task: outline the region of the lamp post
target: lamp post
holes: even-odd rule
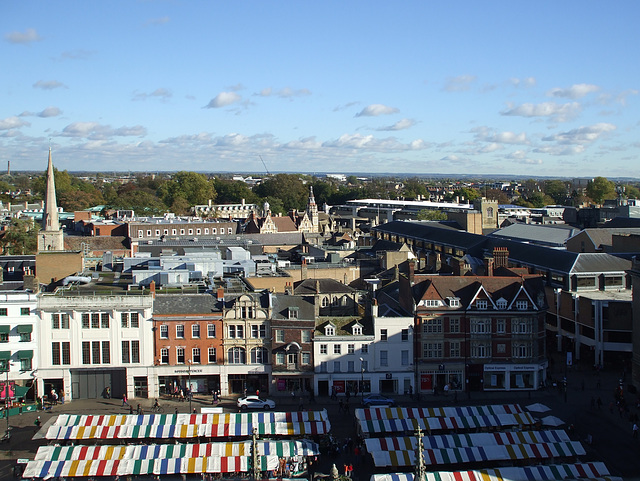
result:
[[[365,372],[364,364],[364,360],[361,356],[360,358],[361,364],[361,387],[360,389],[361,391],[362,403],[364,399],[364,370]]]
[[[188,362],[188,383],[189,403],[189,413],[193,412],[192,411],[192,399],[191,378],[191,366],[192,362],[190,359]]]

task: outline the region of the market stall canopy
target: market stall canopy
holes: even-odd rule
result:
[[[541,419],[542,424],[546,426],[550,426],[557,427],[566,424],[563,420],[555,416],[550,415],[545,417]]]
[[[541,403],[532,403],[534,404],[527,405],[526,408],[528,411],[538,413],[542,413],[550,411],[551,409],[547,406]]]

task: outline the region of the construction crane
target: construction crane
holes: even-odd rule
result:
[[[267,174],[268,175],[270,175],[270,173],[261,155],[259,155],[259,157],[264,167]]]

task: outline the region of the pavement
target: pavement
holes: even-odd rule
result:
[[[550,389],[532,392],[478,392],[443,395],[422,395],[419,401],[406,396],[396,396],[398,406],[417,406],[424,407],[478,405],[517,403],[523,406],[539,401],[552,409],[548,412],[537,416],[553,415],[560,418],[573,427],[570,434],[573,439],[582,441],[587,453],[584,461],[603,461],[614,476],[620,476],[629,481],[640,481],[640,441],[632,437],[632,423],[629,417],[640,412],[636,404],[639,399],[636,394],[627,394],[625,398],[629,407],[628,412],[619,412],[615,405],[610,409],[621,374],[618,370],[604,370],[598,373],[589,368],[582,368],[578,365],[567,371],[567,391]],[[22,414],[8,418],[12,434],[11,439],[0,444],[0,480],[13,479],[13,468],[18,458],[33,459],[39,446],[45,445],[46,441],[36,434],[39,430],[34,423],[39,415],[43,427],[59,414],[127,414],[130,410],[117,399],[94,399],[73,401],[55,406],[49,411]],[[325,398],[317,398],[313,404],[305,397],[304,408],[308,410],[327,409],[331,423],[331,434],[343,445],[348,438],[356,439],[355,418],[353,412],[358,405],[357,397],[351,397],[349,414],[338,411],[338,402]],[[327,473],[334,462],[340,471],[346,462],[354,463],[353,479],[367,481],[374,471],[372,463],[356,464],[356,459],[349,455],[341,454],[331,458],[323,456],[316,467],[316,472]],[[161,398],[160,403],[168,415],[176,411],[186,414],[195,408],[199,412],[201,407],[211,407],[211,396],[195,396],[191,403]],[[298,410],[299,398],[292,399],[288,394],[281,396],[269,396],[276,401],[277,410]],[[223,397],[220,404],[227,412],[236,412],[235,397]],[[154,399],[130,400],[135,408],[139,402],[145,412],[149,412]],[[562,379],[565,375],[563,365],[549,375],[556,379]],[[5,419],[0,419],[0,432],[6,430]],[[594,442],[588,446],[584,441],[589,434]],[[598,396],[603,402],[601,409],[596,408]]]

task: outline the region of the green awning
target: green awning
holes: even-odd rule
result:
[[[17,352],[19,360],[20,359],[32,359],[33,357],[33,350],[21,350]]]
[[[29,325],[31,324],[27,325],[18,325],[17,328],[17,332],[20,334],[32,333],[33,331],[33,325]]]
[[[0,334],[9,334],[10,330],[11,330],[11,326],[7,325],[0,325]]]
[[[0,351],[0,361],[9,361],[11,358],[11,351]]]

